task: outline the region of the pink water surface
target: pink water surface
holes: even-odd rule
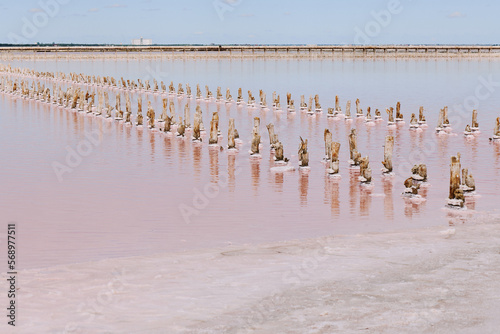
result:
[[[500,81],[500,61],[486,59],[360,59],[330,60],[292,59],[284,60],[186,59],[182,60],[52,61],[11,62],[12,66],[32,68],[41,71],[83,72],[90,75],[110,75],[132,79],[164,80],[168,84],[189,83],[195,92],[196,83],[208,84],[215,95],[216,86],[229,87],[234,98],[239,87],[251,91],[258,99],[258,89],[264,89],[270,106],[273,89],[281,95],[282,106],[286,104],[286,92],[291,92],[298,107],[301,95],[319,94],[325,112],[314,116],[298,111],[293,114],[201,101],[204,124],[208,129],[212,111],[220,111],[221,145],[226,147],[228,118],[234,116],[243,144],[236,154],[208,147],[208,137],[200,144],[184,139],[69,110],[53,105],[0,94],[0,185],[0,213],[5,226],[10,220],[18,223],[20,267],[41,267],[113,257],[140,255],[223,245],[296,239],[335,234],[353,234],[472,222],[477,215],[459,219],[443,208],[448,194],[449,158],[460,151],[463,164],[475,177],[479,197],[467,202],[469,210],[487,214],[497,209],[500,171],[500,144],[489,144],[500,100],[500,86],[484,90],[484,80]],[[366,126],[363,120],[354,120],[351,124],[326,117],[326,109],[333,106],[335,95],[339,95],[343,110],[347,100],[360,99],[363,110],[379,108],[387,120],[384,110],[400,101],[407,124],[388,129],[385,120],[372,127]],[[265,124],[275,123],[276,131],[293,166],[298,167],[297,150],[300,136],[309,140],[310,172],[273,173],[270,169],[274,164]],[[360,187],[356,171],[349,170],[347,135],[352,127],[358,130],[359,150],[370,157],[374,187],[368,190]],[[404,179],[410,176],[410,166],[419,161],[428,165],[430,187],[421,192],[427,200],[418,206],[401,197]],[[72,172],[64,174],[60,183],[53,168],[53,162],[65,163],[68,147],[74,149],[93,131],[99,133],[100,141]],[[333,131],[333,139],[341,143],[341,180],[333,180],[325,174],[323,134],[325,127]],[[475,96],[478,88],[491,93],[477,104],[481,134],[471,141],[461,134],[472,113],[467,97]],[[383,179],[380,172],[384,139],[389,133],[395,136],[394,162],[396,175],[392,181]],[[249,155],[251,127],[255,116],[261,117],[262,159],[251,159]],[[453,135],[437,136],[434,132],[439,108],[449,105]],[[417,113],[420,105],[425,107],[429,127],[421,132],[411,132],[408,128],[411,112]],[[150,99],[159,117],[162,97],[143,93],[144,109]],[[185,99],[175,99],[177,115],[183,115]],[[218,191],[205,201],[197,196],[205,189]],[[196,212],[186,220],[181,211],[196,205]],[[197,101],[191,99],[191,121]],[[132,102],[135,115],[137,93]],[[465,117],[454,111],[463,108]],[[114,105],[114,92],[109,101]]]

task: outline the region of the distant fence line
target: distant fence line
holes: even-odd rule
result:
[[[0,54],[27,53],[41,54],[58,53],[113,53],[117,54],[140,53],[162,53],[175,55],[192,54],[198,54],[218,56],[237,56],[242,55],[269,56],[296,55],[300,56],[317,55],[325,56],[352,55],[421,55],[426,56],[443,55],[447,56],[466,55],[500,55],[500,45],[313,45],[289,46],[275,45],[255,46],[225,45],[195,46],[156,46],[34,46],[12,47],[0,47]]]

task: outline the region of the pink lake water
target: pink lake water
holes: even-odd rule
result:
[[[0,94],[0,185],[0,212],[3,223],[14,221],[18,224],[20,267],[25,268],[42,267],[114,257],[131,256],[237,244],[299,239],[336,234],[354,234],[473,222],[498,209],[500,178],[500,144],[489,142],[496,117],[500,116],[500,60],[492,58],[462,59],[231,59],[15,61],[2,63],[42,71],[81,72],[87,75],[110,75],[116,78],[152,80],[189,84],[195,93],[196,84],[208,85],[215,96],[217,86],[230,89],[234,99],[240,86],[247,101],[247,89],[258,99],[259,89],[264,89],[270,106],[273,91],[280,95],[282,106],[286,106],[286,92],[292,93],[297,113],[267,111],[221,103],[200,101],[205,127],[209,127],[212,112],[219,111],[222,138],[219,143],[226,148],[228,119],[233,116],[243,144],[236,154],[208,147],[208,137],[200,144],[181,138],[70,110],[51,104]],[[462,154],[462,163],[475,177],[478,196],[467,201],[468,215],[444,209],[448,192],[450,157],[458,152]],[[309,140],[310,172],[273,173],[270,168],[274,166],[266,126],[272,122],[292,166],[298,167],[297,150],[300,136]],[[381,109],[384,120],[370,127],[358,118],[351,123],[326,117],[326,109],[334,106],[335,95],[339,95],[343,111],[347,102],[360,99],[362,108]],[[360,187],[357,172],[348,168],[348,133],[352,127],[358,130],[358,147],[363,156],[369,155],[373,175],[373,189]],[[421,192],[426,201],[419,205],[410,203],[401,196],[404,179],[410,176],[411,165],[422,162],[427,164],[430,186]],[[68,147],[74,149],[93,131],[100,133],[99,142],[82,161],[59,181],[52,166],[53,162],[65,162]],[[333,180],[325,174],[323,132],[326,128],[333,132],[333,140],[341,143],[341,180]],[[394,163],[396,176],[386,181],[381,174],[384,138],[388,133],[395,136]],[[261,117],[262,159],[250,159],[249,153],[252,125],[255,116]],[[298,110],[302,93],[307,97],[319,94],[324,113],[311,116]],[[406,123],[394,129],[387,128],[385,108],[395,105],[400,100]],[[451,135],[438,137],[434,130],[440,109],[447,105],[450,109]],[[409,116],[423,105],[429,126],[421,132],[409,131]],[[472,108],[478,109],[481,133],[472,140],[463,138],[462,130],[471,121]],[[143,113],[150,99],[158,117],[161,112],[161,96],[143,93]],[[182,115],[187,100],[169,96],[175,102],[177,115]],[[204,202],[198,195],[204,189],[219,190]],[[196,211],[186,219],[181,212],[188,207]],[[136,93],[132,97],[133,114],[137,112]],[[192,121],[197,100],[190,103]],[[114,105],[114,91],[110,96],[110,104]]]

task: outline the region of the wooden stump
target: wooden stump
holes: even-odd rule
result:
[[[352,101],[348,100],[346,106],[346,111],[345,115],[347,118],[351,117],[351,113],[350,110],[351,106],[351,102]]]
[[[219,119],[218,112],[214,112],[213,115],[210,125],[210,133],[209,144],[213,145],[214,144],[218,144],[218,136],[219,126],[218,128]]]
[[[340,166],[339,165],[339,159],[340,143],[336,142],[332,142],[330,145],[330,173],[333,174],[338,174]]]
[[[452,200],[454,199],[461,200],[460,195],[464,196],[463,195],[463,194],[464,193],[460,194],[460,186],[461,182],[460,175],[461,170],[460,155],[456,155],[458,156],[452,156],[451,160],[450,169],[450,186],[449,199]],[[463,202],[459,205],[463,207]]]
[[[327,160],[330,159],[331,151],[332,137],[332,133],[327,129],[326,128],[324,132],[325,150],[325,155]]]
[[[309,155],[307,149],[308,140],[303,140],[302,137],[300,137],[301,143],[300,142],[298,153],[300,162],[300,166],[304,167],[308,166],[309,160]]]
[[[234,149],[236,145],[235,142],[235,122],[234,118],[230,118],[229,120],[228,139],[228,149]]]
[[[392,136],[386,136],[385,140],[384,151],[384,160],[382,163],[385,168],[384,173],[389,173],[393,171],[392,157],[393,153],[394,141],[394,137]]]

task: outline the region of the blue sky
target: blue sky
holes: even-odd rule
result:
[[[499,44],[500,21],[497,16],[500,11],[500,2],[491,0],[311,0],[189,0],[166,1],[154,0],[89,0],[85,1],[69,0],[32,0],[12,1],[0,0],[2,16],[0,22],[1,44],[14,41],[52,43],[104,43],[127,44],[135,37],[152,38],[154,43],[163,44],[177,43],[226,44],[232,43],[253,44],[408,44],[412,43]]]

